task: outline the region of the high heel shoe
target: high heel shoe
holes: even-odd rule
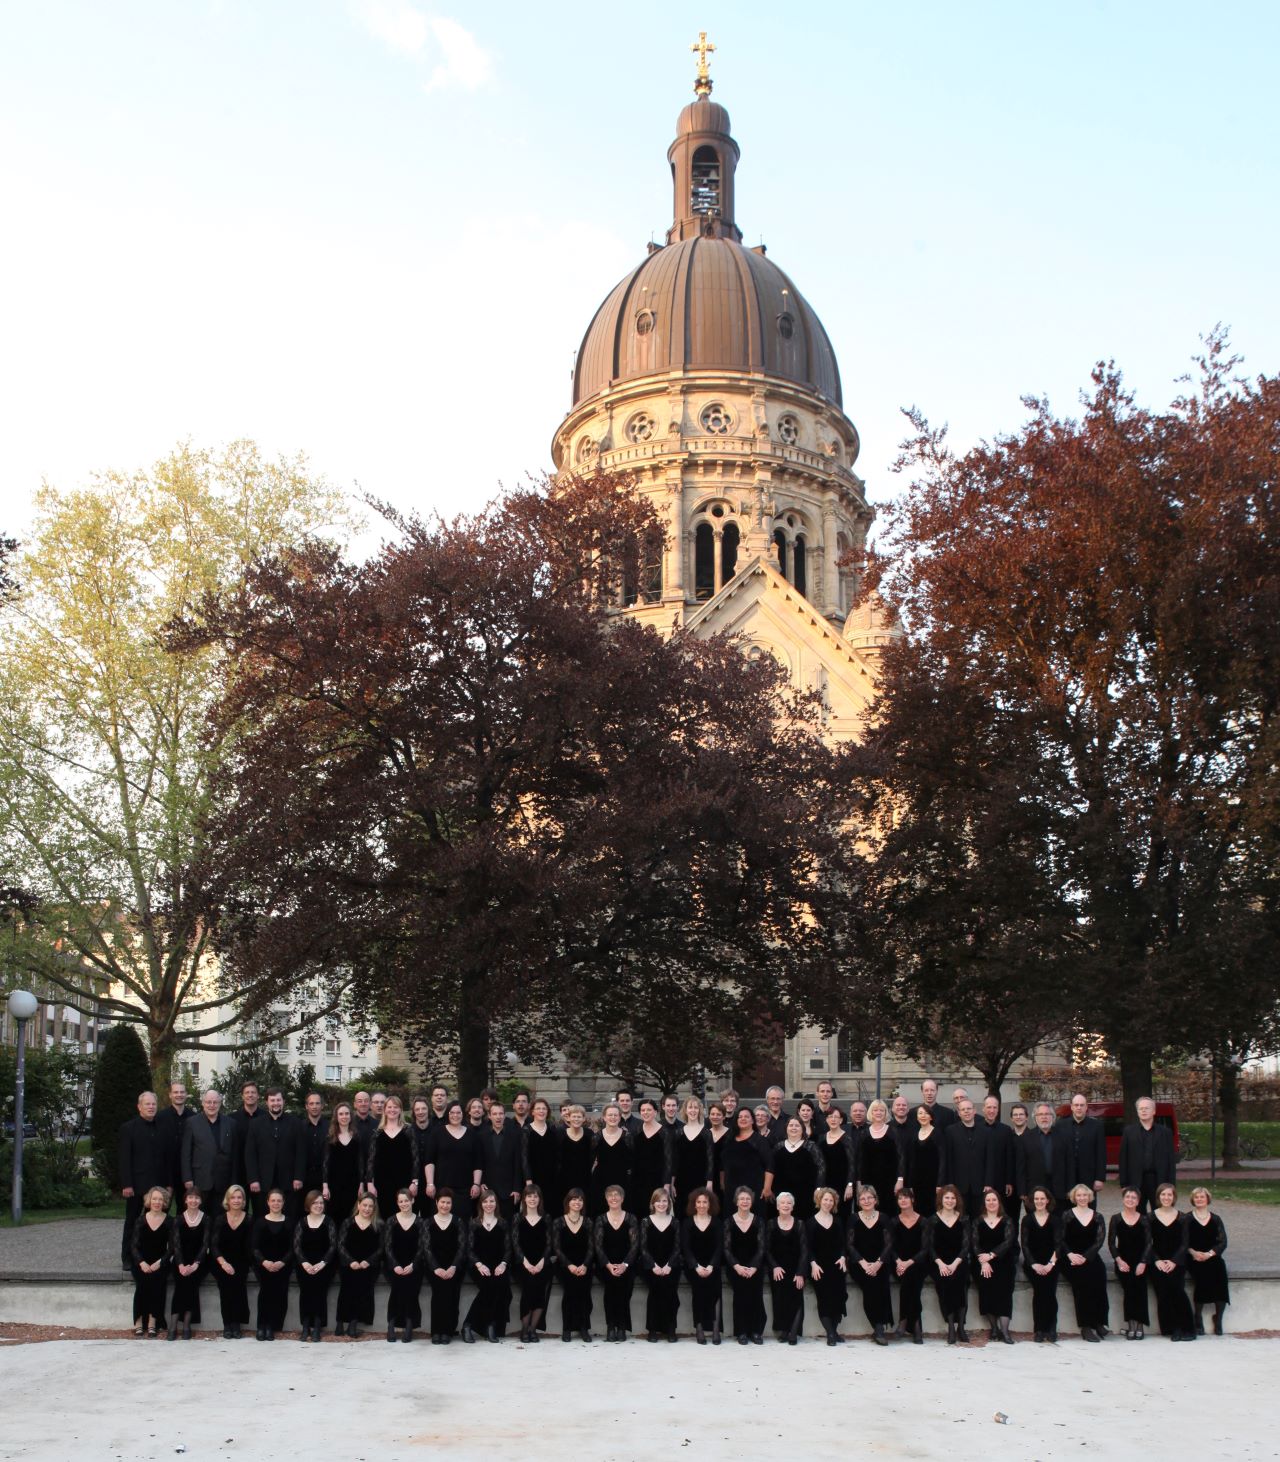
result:
[[[879,1346],[888,1346],[888,1341],[884,1332],[884,1325],[878,1324],[873,1327],[873,1342]]]
[[[1005,1345],[1011,1345],[1015,1343],[1010,1333],[1009,1322],[1008,1318],[1000,1318],[997,1325],[998,1333],[998,1337]]]

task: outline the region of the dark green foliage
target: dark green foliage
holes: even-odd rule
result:
[[[118,1138],[121,1125],[136,1114],[138,1094],[151,1088],[151,1069],[143,1044],[133,1025],[121,1024],[113,1027],[108,1034],[98,1059],[94,1083],[93,1113],[90,1134],[95,1169],[108,1188],[114,1191],[118,1186]]]
[[[98,1204],[107,1200],[106,1188],[82,1165],[77,1148],[86,1130],[93,1097],[94,1060],[76,1051],[59,1047],[46,1050],[34,1047],[25,1054],[24,1124],[33,1124],[37,1135],[24,1143],[23,1208],[30,1209]],[[0,1089],[6,1130],[15,1113],[16,1051],[12,1046],[0,1048]],[[12,1194],[13,1143],[5,1141],[0,1152],[0,1205],[9,1206]]]

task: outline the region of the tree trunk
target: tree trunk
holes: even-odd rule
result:
[[[488,1084],[490,1043],[490,1033],[487,1017],[483,1012],[474,981],[464,978],[458,1007],[458,1047],[457,1080],[460,1099],[465,1102],[480,1093]]]
[[[1218,1056],[1218,1098],[1221,1106],[1223,1142],[1223,1171],[1238,1171],[1241,1167],[1239,1151],[1239,1069],[1229,1056]]]
[[[1118,1053],[1122,1087],[1122,1098],[1126,1119],[1131,1121],[1136,1101],[1141,1097],[1153,1095],[1153,1056],[1149,1047],[1128,1047],[1122,1046]]]

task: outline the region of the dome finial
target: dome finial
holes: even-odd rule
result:
[[[690,47],[691,51],[698,54],[699,58],[694,88],[695,94],[700,97],[708,97],[711,93],[713,84],[709,74],[708,53],[716,50],[715,45],[707,41],[707,32],[701,31],[697,42]]]

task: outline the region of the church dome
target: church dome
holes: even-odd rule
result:
[[[745,248],[737,239],[723,235],[680,239],[657,249],[610,292],[586,331],[575,365],[574,406],[612,386],[635,378],[681,370],[718,369],[773,376],[805,386],[839,407],[842,403],[840,379],[834,351],[819,318],[788,277],[762,250]]]

